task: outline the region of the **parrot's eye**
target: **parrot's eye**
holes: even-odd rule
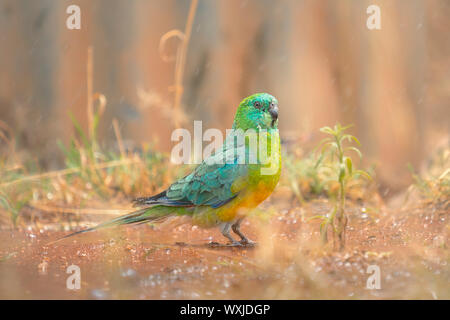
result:
[[[261,103],[259,101],[255,101],[254,103],[254,107],[258,109],[261,108]]]

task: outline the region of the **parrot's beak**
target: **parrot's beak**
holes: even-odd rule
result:
[[[276,104],[271,106],[270,105],[269,112],[272,118],[272,124],[271,122],[272,127],[273,127],[278,118],[278,107]]]

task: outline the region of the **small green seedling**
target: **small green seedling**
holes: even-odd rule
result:
[[[330,227],[333,233],[334,238],[337,236],[339,243],[339,250],[343,249],[345,245],[345,231],[347,223],[347,218],[345,212],[346,186],[348,182],[361,176],[371,180],[371,176],[365,171],[355,169],[352,159],[347,154],[351,151],[355,152],[361,159],[362,155],[358,148],[350,144],[355,143],[360,147],[360,143],[356,137],[344,132],[352,126],[342,126],[338,123],[333,128],[329,127],[324,127],[319,130],[329,136],[324,138],[319,144],[316,150],[320,150],[319,162],[321,166],[325,166],[328,169],[334,170],[335,181],[339,183],[339,189],[335,203],[329,214],[325,216],[320,215],[312,217],[311,219],[321,219],[320,230],[322,239],[325,243],[328,241],[327,234]],[[331,166],[326,162],[326,158],[331,161]],[[344,145],[345,141],[347,145]]]
[[[414,167],[410,164],[408,164],[408,168],[411,172],[414,182],[408,189],[405,199],[406,202],[409,198],[411,192],[415,187],[424,198],[429,200],[433,203],[445,202],[449,199],[450,193],[450,168],[443,168],[439,175],[435,175],[428,173],[423,176],[415,172]]]

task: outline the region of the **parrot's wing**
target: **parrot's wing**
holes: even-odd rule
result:
[[[245,163],[246,149],[244,145],[230,148],[223,147],[216,153],[205,160],[190,174],[174,183],[165,191],[157,195],[152,197],[136,199],[135,203],[139,205],[154,205],[159,204],[169,206],[183,206],[188,207],[202,205],[208,205],[214,208],[220,207],[235,198],[248,184],[248,169]]]

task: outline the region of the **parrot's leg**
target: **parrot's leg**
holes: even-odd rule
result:
[[[240,244],[245,245],[252,246],[256,244],[255,242],[247,238],[240,230],[240,225],[243,219],[244,218],[239,219],[231,226],[233,231],[241,238]]]
[[[236,241],[230,234],[230,229],[232,225],[232,223],[223,223],[220,227],[222,234],[231,242],[226,246],[242,246],[241,242]]]

